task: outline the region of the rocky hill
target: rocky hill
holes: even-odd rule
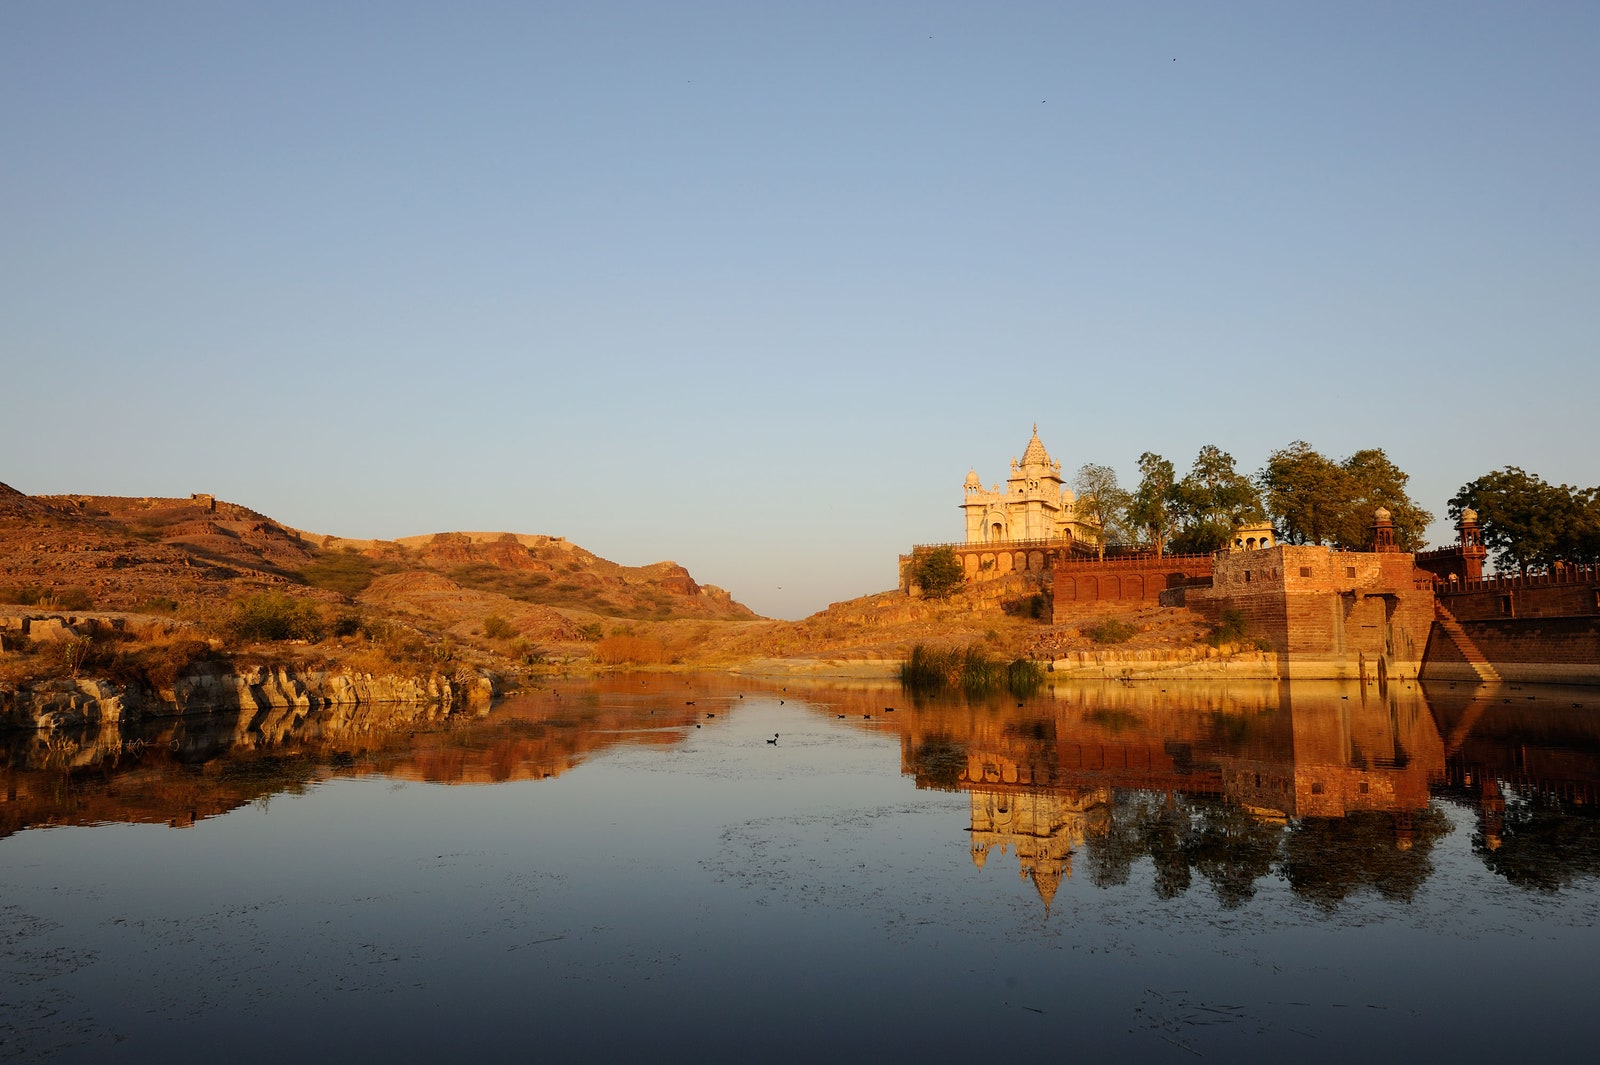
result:
[[[188,498],[122,497],[75,495],[30,497],[0,483],[0,589],[36,602],[40,597],[108,610],[132,610],[152,603],[206,606],[267,588],[329,602],[358,599],[380,576],[425,575],[436,589],[440,581],[522,603],[615,618],[640,620],[701,619],[749,619],[757,616],[722,589],[696,582],[685,568],[669,561],[631,568],[603,559],[560,537],[493,533],[443,533],[394,541],[350,541],[304,533],[246,507],[198,494]],[[366,600],[375,607],[385,601],[382,587]]]
[[[561,537],[497,532],[450,532],[392,540],[350,540],[293,529],[254,510],[202,495],[180,498],[25,495],[0,484],[0,696],[39,681],[68,682],[67,702],[82,694],[80,680],[103,678],[137,691],[161,692],[182,675],[221,670],[244,677],[262,669],[289,669],[297,676],[440,677],[473,684],[472,676],[529,676],[551,668],[684,665],[734,667],[765,661],[774,672],[857,667],[884,674],[917,644],[980,645],[991,656],[1048,659],[1099,651],[1092,618],[1064,626],[1050,625],[1047,580],[1023,574],[983,583],[936,603],[889,591],[845,601],[798,622],[763,620],[720,588],[700,583],[675,562],[629,567],[602,558]],[[1207,627],[1190,613],[1143,607],[1119,612],[1121,647],[1170,654],[1194,646]]]
[[[597,642],[634,626],[674,628],[684,649],[709,625],[757,623],[756,615],[720,588],[699,584],[685,568],[669,561],[634,568],[606,560],[560,537],[493,533],[444,533],[393,541],[350,541],[302,532],[249,508],[201,495],[179,498],[72,495],[31,497],[0,484],[0,686],[100,677],[153,692],[179,674],[200,669],[282,667],[319,674],[355,671],[381,676],[412,677],[477,670],[503,675],[548,662],[588,661]]]

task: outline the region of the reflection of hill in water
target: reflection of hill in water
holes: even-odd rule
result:
[[[134,726],[109,725],[73,732],[0,734],[1,837],[29,827],[115,822],[189,824],[280,793],[297,793],[328,778],[371,776],[445,784],[481,784],[554,778],[598,751],[620,744],[670,744],[698,715],[674,687],[637,691],[593,687],[558,695],[545,691],[504,700],[486,714],[401,704],[335,709],[323,712],[267,711],[166,718]]]

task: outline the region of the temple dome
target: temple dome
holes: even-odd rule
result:
[[[974,468],[970,471],[966,478],[964,486],[969,489],[981,489],[982,485],[979,477]]]
[[[1047,466],[1051,464],[1050,456],[1044,447],[1037,434],[1037,428],[1036,423],[1032,435],[1023,454],[1021,465],[1027,465],[1034,464]]]

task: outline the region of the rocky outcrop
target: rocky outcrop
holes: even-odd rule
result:
[[[95,679],[59,679],[24,685],[0,685],[0,728],[45,730],[164,716],[242,711],[292,717],[329,707],[355,707],[386,704],[438,705],[446,707],[487,704],[496,693],[496,678],[487,672],[463,670],[450,677],[438,674],[421,678],[387,675],[260,668],[231,673],[216,665],[203,664],[181,674],[169,688],[154,690],[136,685],[122,686]]]
[[[156,639],[193,626],[168,618],[118,612],[67,613],[38,610],[15,610],[0,608],[0,634],[8,634],[35,643],[114,635],[140,640]]]

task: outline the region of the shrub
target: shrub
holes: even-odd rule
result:
[[[280,593],[269,592],[255,595],[235,604],[226,622],[228,630],[238,639],[281,640],[301,639],[313,641],[321,638],[323,627],[322,617],[315,605],[309,602],[293,599]]]
[[[1024,659],[1017,659],[1009,663],[1006,670],[1006,685],[1011,694],[1019,698],[1025,698],[1034,694],[1043,686],[1045,680],[1044,669],[1036,662]]]
[[[900,665],[900,680],[903,687],[913,691],[938,691],[945,687],[960,672],[961,652],[955,649],[930,647],[919,643],[913,646],[909,658]]]
[[[84,610],[92,606],[93,601],[87,587],[70,587],[58,589],[50,589],[38,586],[0,587],[0,601],[27,606],[37,606],[49,609]]]
[[[1001,684],[1004,673],[1003,668],[997,660],[992,659],[975,645],[969,645],[963,654],[959,679],[962,689],[969,694],[987,694],[997,689]]]
[[[172,598],[161,596],[153,596],[138,606],[138,612],[149,613],[163,613],[176,614],[180,608],[180,604]]]
[[[1002,609],[1008,616],[1023,617],[1036,620],[1047,618],[1049,614],[1048,601],[1042,593],[1010,600],[1002,604]]]
[[[140,645],[132,650],[114,650],[97,639],[88,663],[95,674],[117,683],[127,684],[138,683],[159,690],[171,687],[179,677],[201,661],[227,661],[204,641],[182,636],[176,636]]]
[[[603,629],[600,623],[596,622],[588,624],[582,626],[579,631],[582,639],[591,642],[600,640],[603,635]]]
[[[504,618],[497,615],[490,615],[483,620],[483,634],[490,639],[508,639],[516,635],[516,630],[512,624]]]
[[[1247,623],[1243,613],[1233,607],[1222,610],[1220,621],[1204,639],[1211,646],[1216,647],[1239,642],[1246,632]]]
[[[361,632],[392,661],[416,664],[430,659],[427,644],[420,634],[399,624],[379,619],[361,621]]]
[[[915,553],[910,563],[908,574],[911,581],[920,587],[924,597],[938,599],[947,597],[964,584],[965,576],[960,560],[951,547],[942,547]]]
[[[338,615],[332,625],[332,634],[336,637],[345,637],[354,636],[362,630],[362,622],[360,617],[355,614],[346,612]]]
[[[324,553],[317,560],[300,571],[301,578],[311,586],[333,591],[352,598],[358,595],[370,585],[376,574],[375,563],[352,548],[346,548],[340,551]]]
[[[1136,625],[1116,619],[1107,619],[1083,631],[1092,641],[1103,644],[1125,643],[1140,631]]]
[[[66,610],[85,610],[91,608],[93,600],[88,588],[78,587],[69,587],[57,590],[49,597],[50,601],[47,605]]]
[[[1035,662],[1018,658],[1005,665],[991,658],[978,646],[970,645],[964,649],[937,648],[916,643],[900,669],[900,679],[903,687],[913,692],[931,693],[958,686],[969,696],[989,695],[1004,688],[1020,698],[1034,693],[1044,682],[1044,670]]]

